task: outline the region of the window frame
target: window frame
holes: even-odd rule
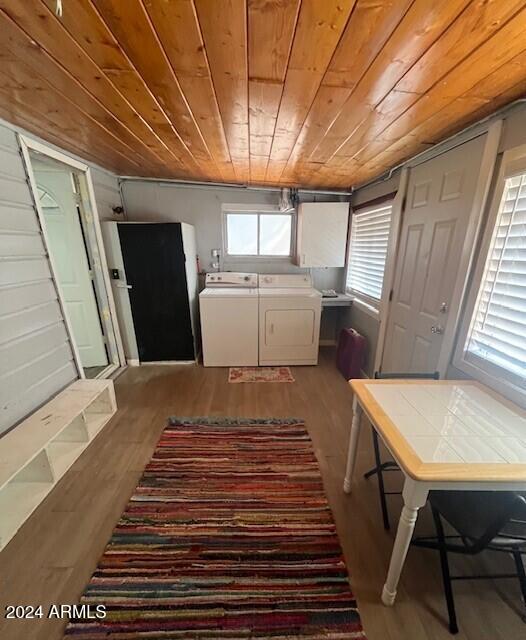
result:
[[[230,262],[249,262],[262,261],[266,262],[273,261],[290,263],[295,253],[296,210],[289,212],[281,212],[277,206],[265,205],[253,205],[225,204],[222,207],[222,257]],[[290,244],[290,249],[289,254],[285,255],[253,254],[233,254],[228,252],[228,242],[227,219],[228,214],[241,215],[258,215],[257,234],[257,240],[258,252],[260,243],[260,215],[289,216],[291,221]]]
[[[353,298],[353,304],[357,304],[362,310],[376,318],[380,315],[382,305],[386,279],[387,274],[390,267],[389,262],[393,230],[393,222],[395,215],[396,193],[384,198],[380,202],[376,201],[366,203],[362,206],[351,210],[348,238],[347,257],[344,276],[344,286],[345,292]],[[347,286],[349,270],[351,263],[351,242],[354,216],[371,212],[390,205],[391,209],[388,240],[380,298],[376,298],[357,290]]]
[[[480,290],[485,273],[486,264],[502,202],[505,192],[505,185],[508,178],[526,173],[526,145],[522,145],[504,152],[502,158],[484,230],[478,251],[478,255],[469,284],[469,290],[463,310],[452,361],[453,366],[466,375],[477,380],[499,392],[526,409],[526,388],[519,386],[516,382],[518,376],[499,366],[472,353],[468,354],[466,347],[478,302]]]

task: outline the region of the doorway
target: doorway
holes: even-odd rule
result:
[[[479,177],[486,136],[480,136],[444,154],[427,161],[411,169],[408,185],[397,260],[382,363],[382,371],[432,372],[441,368],[439,364],[445,334],[450,331],[456,319],[453,297]]]
[[[80,377],[93,378],[107,377],[120,366],[121,360],[118,348],[118,338],[109,308],[108,288],[105,281],[101,248],[94,225],[95,216],[89,191],[87,171],[50,156],[27,145],[25,154],[35,199],[39,213],[51,265],[66,323],[75,354]]]

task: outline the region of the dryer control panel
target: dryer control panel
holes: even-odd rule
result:
[[[313,288],[312,278],[310,274],[261,274],[259,277],[259,288]]]

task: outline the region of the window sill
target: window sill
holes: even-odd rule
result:
[[[351,296],[353,300],[353,307],[358,307],[358,309],[378,321],[380,320],[380,314],[379,309],[373,306],[369,303],[359,298],[356,294],[351,291],[346,291],[347,295]]]
[[[240,263],[269,262],[274,263],[278,262],[283,263],[292,263],[292,256],[237,256],[223,255],[223,263]]]
[[[498,374],[494,372],[490,372],[481,366],[468,361],[461,355],[455,355],[451,364],[460,371],[471,378],[477,380],[491,389],[502,395],[526,410],[526,391],[507,378],[505,374]]]

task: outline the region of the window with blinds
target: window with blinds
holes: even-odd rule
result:
[[[391,221],[392,201],[381,205],[369,208],[365,211],[353,214],[351,224],[351,231],[346,288],[349,293],[365,296],[374,302],[378,302],[381,298]]]
[[[480,288],[465,348],[465,356],[467,360],[474,359],[480,367],[480,359],[489,364],[491,369],[505,370],[514,379],[518,378],[523,385],[526,378],[526,173],[521,175],[508,178],[506,181]]]

